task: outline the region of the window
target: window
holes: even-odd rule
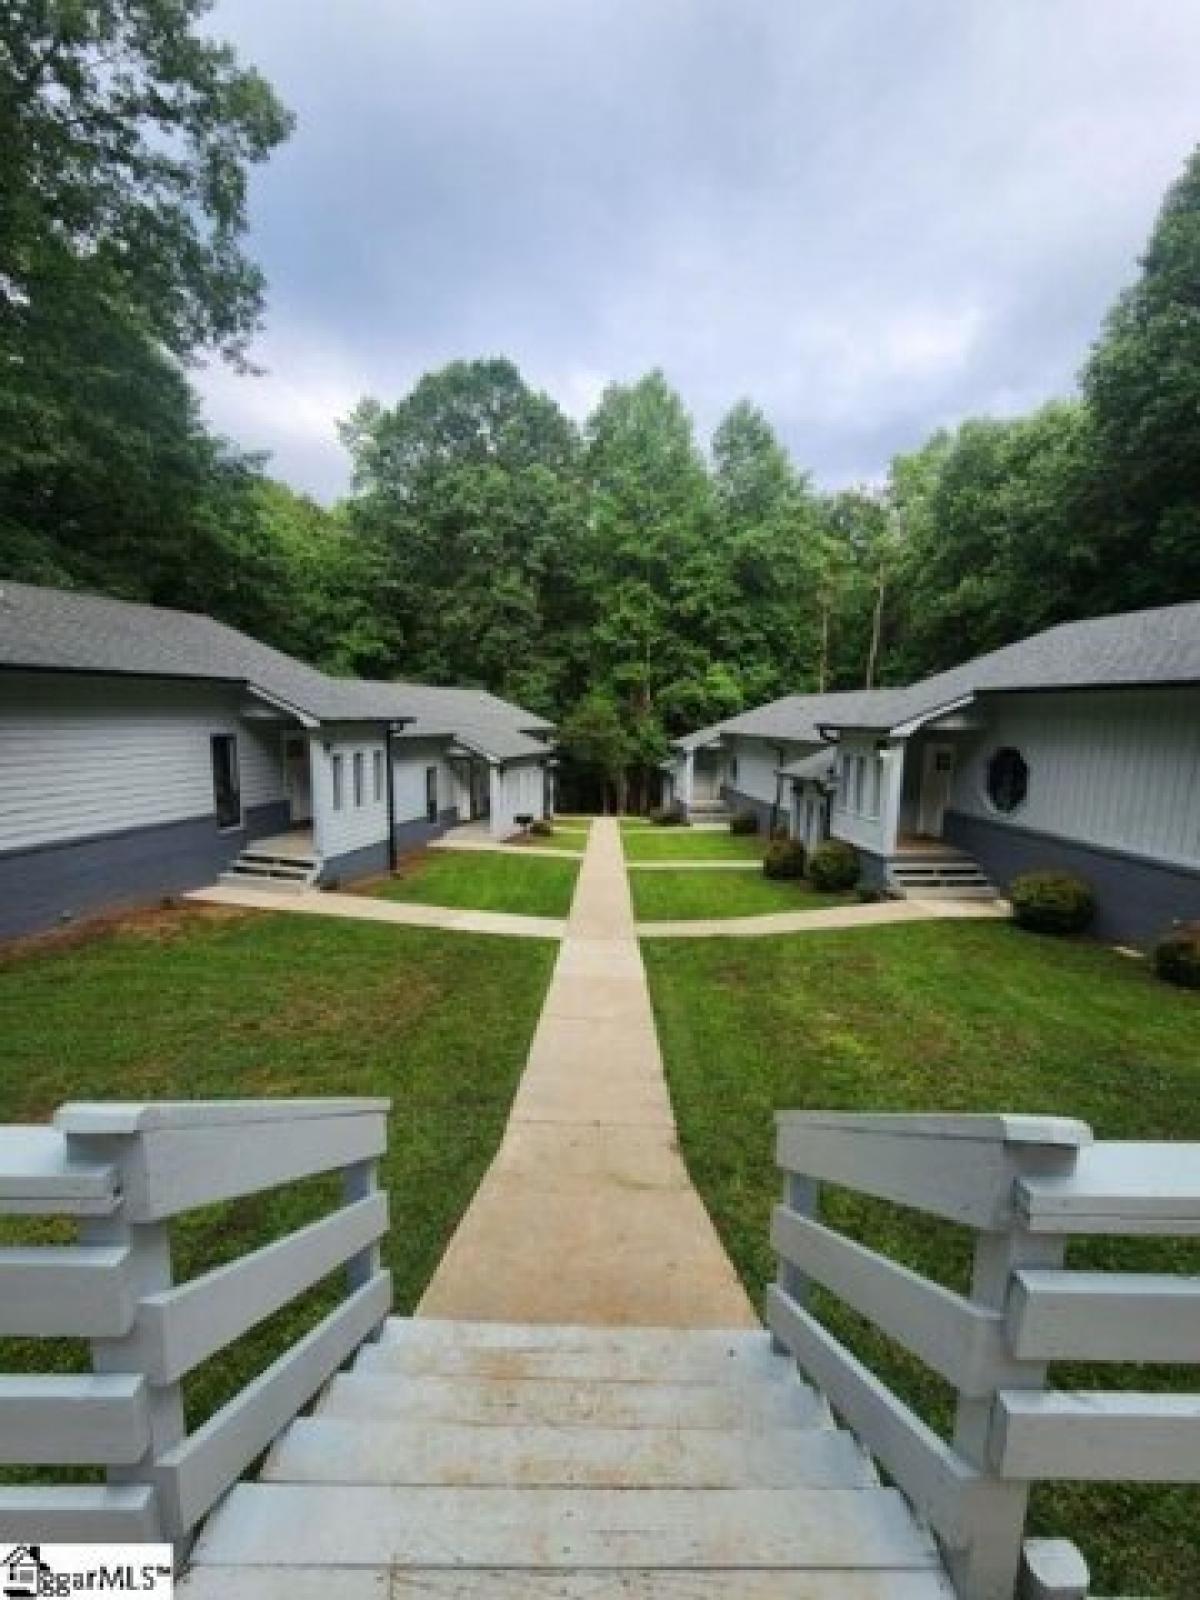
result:
[[[383,753],[377,749],[373,754],[373,796],[375,803],[380,803],[383,798]]]
[[[236,736],[227,734],[211,735],[210,747],[215,810],[219,829],[233,829],[242,826],[242,816],[239,769]]]
[[[729,781],[736,782],[738,778],[738,757],[734,755],[730,757],[728,767]]]
[[[361,808],[364,802],[364,757],[362,752],[355,752],[353,756],[353,778],[354,804],[356,808]]]
[[[862,815],[864,808],[864,791],[866,758],[861,755],[857,755],[852,758],[853,764],[853,804],[852,808],[856,814]]]
[[[332,797],[333,809],[338,812],[343,808],[344,798],[344,766],[343,755],[335,754],[331,761]]]
[[[438,783],[438,770],[436,766],[428,766],[426,770],[426,803],[427,821],[432,822],[437,822],[439,813]]]
[[[880,814],[883,764],[882,757],[877,754],[870,759],[869,770],[868,815],[873,818],[878,818]]]
[[[1002,747],[993,754],[988,764],[986,779],[987,795],[994,808],[1001,813],[1008,814],[1018,809],[1027,797],[1029,772],[1027,764],[1019,750],[1012,747]]]

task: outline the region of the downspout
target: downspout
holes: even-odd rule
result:
[[[397,856],[395,836],[394,767],[393,760],[393,730],[390,724],[385,729],[385,751],[388,848],[389,872],[394,873],[397,867]]]

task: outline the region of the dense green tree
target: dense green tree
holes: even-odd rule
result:
[[[1111,610],[1121,605],[1160,603],[1200,595],[1200,153],[1197,149],[1168,194],[1145,253],[1139,280],[1121,296],[1083,374],[1083,388],[1095,431],[1090,507],[1098,550],[1085,602],[1093,610]]]
[[[246,173],[286,136],[291,121],[264,80],[224,45],[198,30],[212,0],[0,0],[0,314],[17,318],[61,281],[62,260],[86,265],[96,293],[131,307],[144,331],[180,356],[209,345],[238,356],[257,323],[262,299],[262,276],[239,248],[246,221]]]

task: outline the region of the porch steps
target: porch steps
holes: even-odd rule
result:
[[[998,890],[974,860],[958,852],[951,854],[931,854],[927,856],[908,856],[890,861],[888,872],[888,886],[901,898],[990,901],[998,899]]]
[[[180,1593],[184,1600],[309,1600],[390,1595],[396,1600],[734,1600],[953,1600],[934,1543],[896,1490],[882,1487],[870,1460],[764,1332],[531,1326],[392,1319],[327,1390],[311,1416],[295,1420],[267,1456],[259,1481],[237,1485],[203,1529]]]
[[[319,874],[319,863],[314,854],[306,856],[289,853],[273,852],[269,848],[247,846],[218,880],[225,886],[274,890],[281,892],[299,892],[313,886]]]

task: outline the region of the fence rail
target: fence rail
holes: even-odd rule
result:
[[[376,1162],[386,1149],[387,1100],[285,1100],[66,1105],[51,1128],[0,1128],[0,1214],[74,1218],[80,1240],[75,1245],[0,1247],[0,1336],[88,1339],[93,1370],[90,1375],[0,1374],[0,1463],[43,1466],[104,1466],[107,1484],[0,1487],[0,1540],[166,1538],[182,1544],[204,1514],[388,1315],[391,1278],[379,1265],[379,1242],[389,1226],[385,1196],[376,1187]],[[170,1221],[185,1211],[340,1170],[343,1203],[325,1217],[240,1258],[179,1285],[172,1278]],[[341,1267],[346,1295],[323,1320],[189,1436],[185,1428],[180,1382],[190,1372]]]
[[[961,1600],[1011,1600],[1020,1585],[1028,1596],[1075,1598],[1086,1592],[1086,1569],[1078,1552],[1063,1541],[1024,1541],[1029,1485],[1038,1480],[1200,1482],[1200,1395],[1048,1391],[1046,1366],[1053,1361],[1200,1363],[1200,1281],[1167,1275],[1066,1270],[1067,1241],[1073,1233],[1146,1236],[1200,1234],[1200,1145],[1095,1144],[1086,1125],[1064,1119],[1010,1116],[880,1116],[831,1113],[783,1113],[778,1119],[778,1160],[786,1175],[784,1201],[774,1214],[771,1234],[780,1269],[767,1301],[767,1320],[777,1344],[790,1352],[937,1532]],[[958,1295],[836,1231],[818,1218],[821,1183],[845,1187],[975,1229],[976,1239],[971,1291]],[[808,1289],[815,1282],[954,1386],[958,1396],[953,1439],[943,1440],[829,1331],[810,1310]]]

